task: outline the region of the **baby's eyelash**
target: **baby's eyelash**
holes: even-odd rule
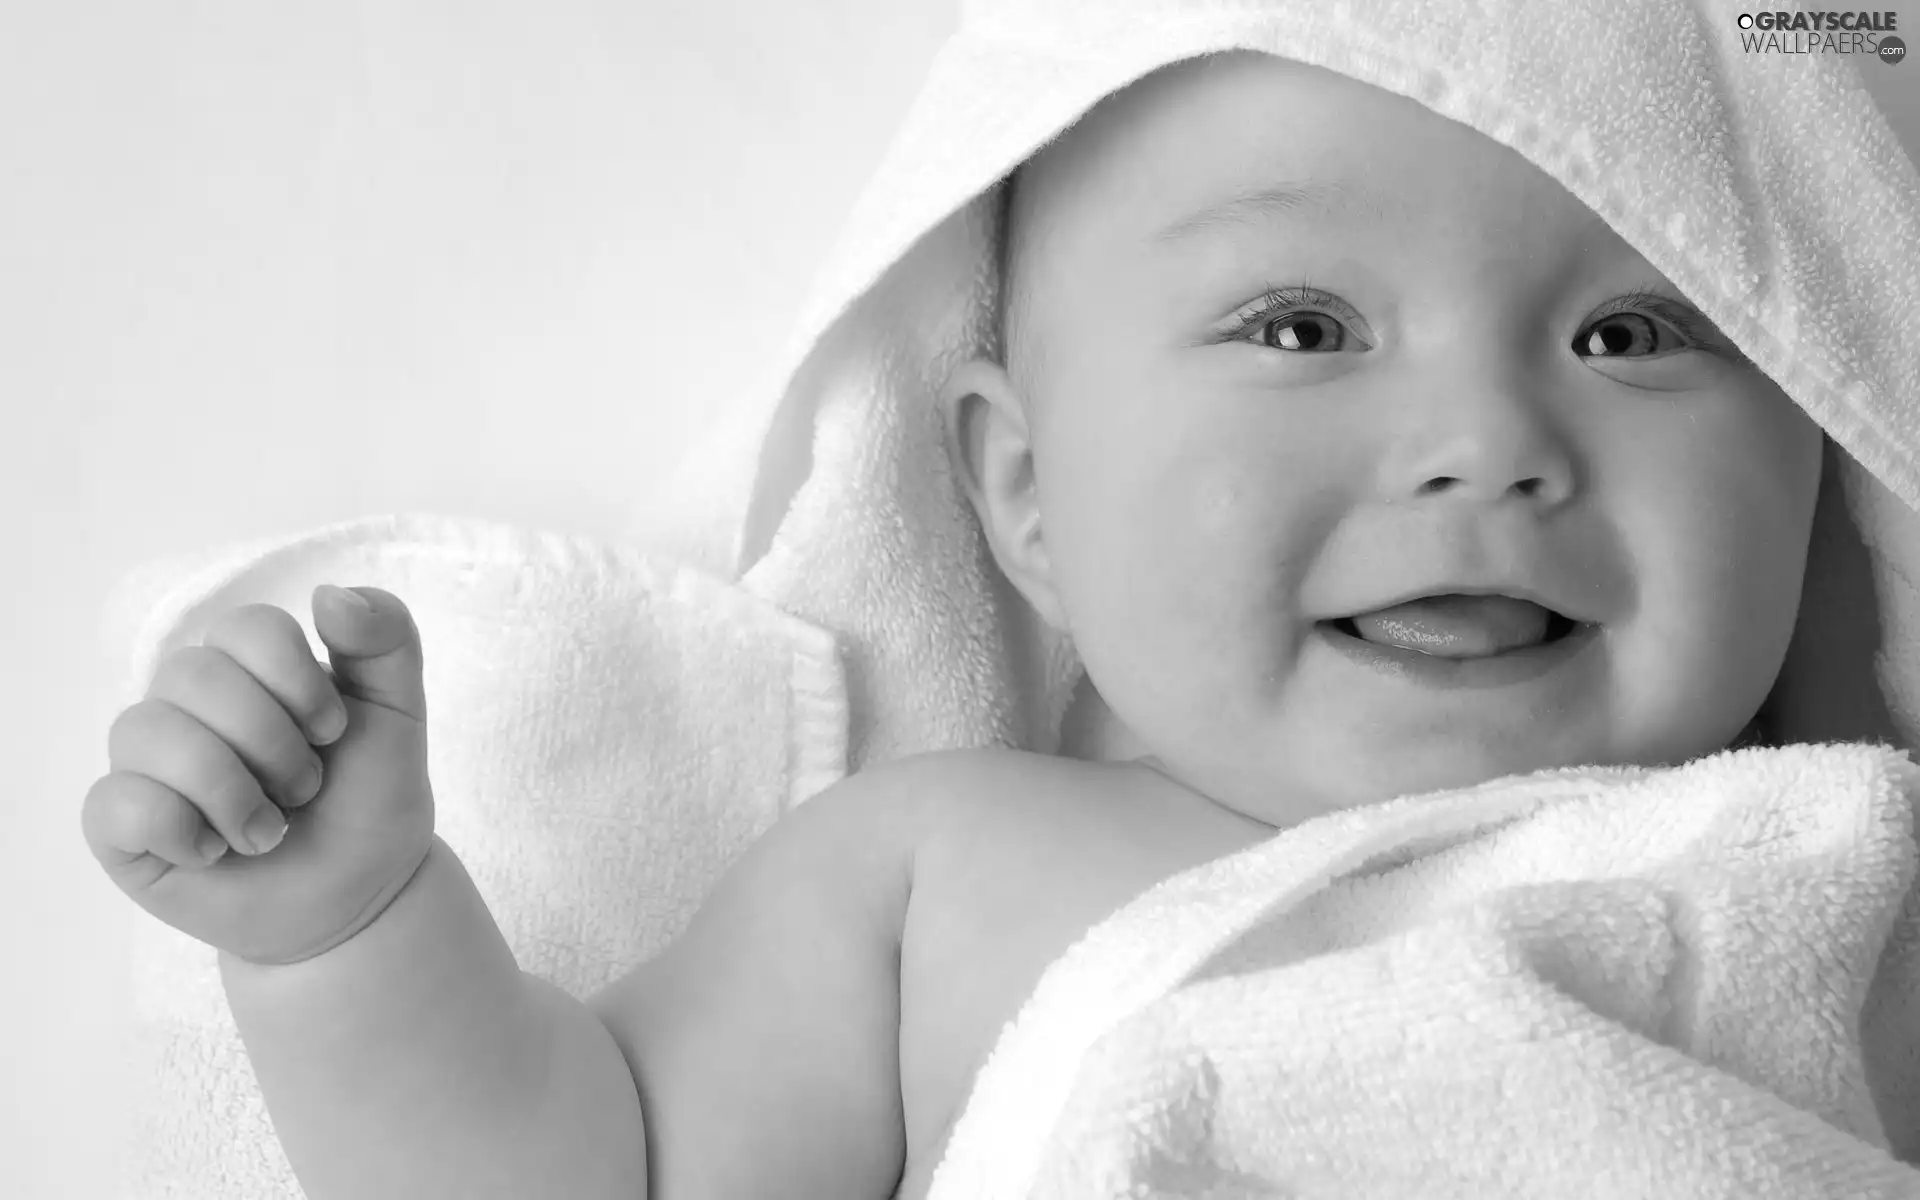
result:
[[[1634,290],[1606,303],[1589,320],[1595,321],[1624,312],[1642,311],[1650,313],[1671,326],[1697,348],[1708,350],[1722,350],[1726,345],[1704,318],[1683,304],[1661,294],[1642,288]]]
[[[1294,309],[1321,311],[1348,321],[1360,321],[1359,314],[1338,297],[1315,288],[1304,279],[1298,286],[1270,286],[1235,317],[1233,327],[1226,331],[1227,338],[1241,337],[1257,329],[1283,311]]]

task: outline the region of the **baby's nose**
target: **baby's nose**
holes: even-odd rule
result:
[[[1502,472],[1495,471],[1489,482],[1492,486],[1481,486],[1475,479],[1451,475],[1437,475],[1422,482],[1417,490],[1420,495],[1434,495],[1444,493],[1469,493],[1495,499],[1511,495],[1518,498],[1550,502],[1560,499],[1568,489],[1545,475],[1537,474],[1515,479],[1503,488],[1498,486],[1498,477]]]
[[[1403,502],[1440,499],[1488,502],[1513,501],[1546,507],[1565,503],[1575,493],[1576,473],[1573,455],[1563,438],[1554,430],[1544,415],[1523,401],[1484,397],[1480,402],[1455,406],[1397,437],[1387,457],[1384,489],[1391,499]]]

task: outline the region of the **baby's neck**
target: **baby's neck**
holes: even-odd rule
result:
[[[1087,677],[1083,675],[1076,687],[1062,721],[1059,754],[1063,757],[1092,762],[1126,762],[1146,757],[1148,752],[1143,742],[1111,710]]]

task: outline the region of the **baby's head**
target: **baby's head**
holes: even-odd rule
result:
[[[1000,568],[1043,619],[1068,633],[1113,720],[1170,775],[1238,810],[1282,824],[1331,809],[1557,765],[1678,762],[1728,745],[1761,707],[1781,666],[1796,619],[1822,455],[1820,430],[1636,252],[1587,208],[1516,153],[1411,101],[1315,67],[1242,52],[1181,63],[1116,94],[1023,167],[1010,208],[1005,364],[976,359],[958,370],[945,397],[970,494]]]

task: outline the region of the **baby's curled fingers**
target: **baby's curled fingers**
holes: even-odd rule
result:
[[[285,818],[234,750],[196,718],[161,698],[147,698],[124,710],[109,732],[109,758],[112,771],[140,773],[185,797],[233,848],[244,853],[262,853],[277,845],[286,828]]]
[[[284,609],[260,603],[237,608],[214,623],[202,643],[226,653],[273,695],[305,732],[308,741],[315,745],[329,745],[346,730],[347,712],[330,671],[318,661],[299,622]]]
[[[119,771],[102,777],[89,790],[82,808],[83,835],[97,860],[112,872],[150,855],[176,866],[201,868],[224,856],[229,846],[184,796],[151,778],[133,772]]]
[[[190,715],[226,742],[267,790],[283,806],[296,807],[313,798],[321,784],[322,761],[284,706],[249,672],[221,649],[205,645],[177,650],[163,661],[148,692],[149,696],[169,702]]]

